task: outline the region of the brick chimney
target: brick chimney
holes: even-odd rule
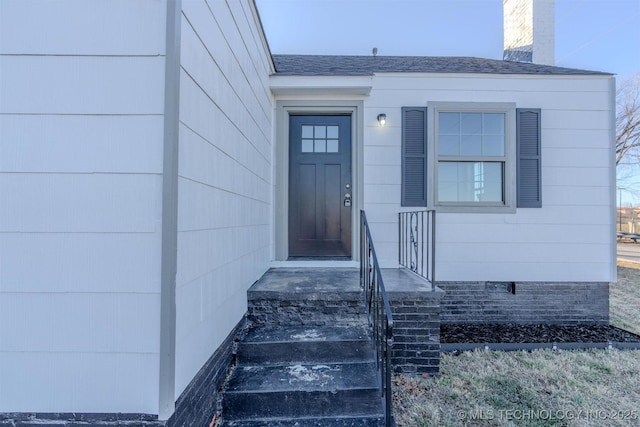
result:
[[[530,62],[548,65],[554,65],[555,61],[555,0],[503,0],[504,28],[504,48],[503,59],[511,61]]]

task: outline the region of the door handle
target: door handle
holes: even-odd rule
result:
[[[347,207],[351,207],[351,195],[350,193],[346,193],[344,196],[344,206]]]

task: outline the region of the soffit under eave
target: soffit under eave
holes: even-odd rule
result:
[[[270,90],[276,96],[287,96],[296,95],[300,96],[333,95],[365,96],[369,95],[373,87],[371,76],[343,77],[339,78],[333,77],[283,76],[270,76]]]

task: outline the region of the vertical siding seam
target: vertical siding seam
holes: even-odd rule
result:
[[[179,111],[180,83],[180,55],[182,0],[167,0],[165,67],[164,128],[163,157],[162,210],[161,267],[160,346],[159,363],[159,385],[158,416],[162,421],[167,419],[175,412],[175,396],[176,310],[177,244],[178,186]]]

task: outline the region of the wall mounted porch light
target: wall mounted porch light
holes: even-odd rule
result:
[[[386,122],[386,114],[382,113],[384,114],[380,114],[377,116],[377,120],[380,126],[385,126]]]

